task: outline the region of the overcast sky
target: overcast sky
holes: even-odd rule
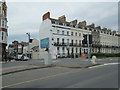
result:
[[[23,41],[28,41],[28,38],[26,34],[24,33],[30,32],[31,34],[31,38],[38,38],[39,28],[42,21],[42,15],[47,12],[49,11],[51,13],[51,17],[53,18],[57,18],[60,16],[64,15],[67,17],[67,21],[71,21],[75,19],[76,19],[79,21],[81,21],[86,20],[88,25],[92,23],[95,23],[96,26],[100,25],[100,26],[108,28],[115,30],[118,30],[118,3],[116,2],[63,2],[65,3],[59,2],[38,2],[7,2],[8,10],[8,23],[9,29],[8,27],[9,32],[8,43],[10,43],[14,40]]]

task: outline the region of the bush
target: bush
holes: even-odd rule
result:
[[[120,53],[114,54],[116,53],[93,53],[92,52],[91,57],[94,55],[97,57],[101,58],[104,57],[120,57]]]

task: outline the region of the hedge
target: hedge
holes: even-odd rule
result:
[[[114,54],[116,53],[93,53],[92,52],[91,57],[94,55],[97,57],[102,57],[100,58],[105,57],[120,57],[120,53]]]

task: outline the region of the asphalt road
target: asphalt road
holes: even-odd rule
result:
[[[2,88],[118,88],[118,65],[113,63],[113,64],[104,65],[90,68],[77,69],[58,67],[48,68],[33,70],[20,72],[12,74],[6,75],[5,74],[2,78],[3,81],[2,86],[3,84]]]

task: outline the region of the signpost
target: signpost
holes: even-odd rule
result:
[[[40,42],[40,46],[43,50],[45,48],[46,49],[44,55],[44,64],[48,66],[50,66],[52,63],[51,54],[49,52],[49,38],[43,38],[45,39],[41,39]]]
[[[41,48],[49,48],[49,38],[43,38],[45,39],[41,39],[40,44]]]

